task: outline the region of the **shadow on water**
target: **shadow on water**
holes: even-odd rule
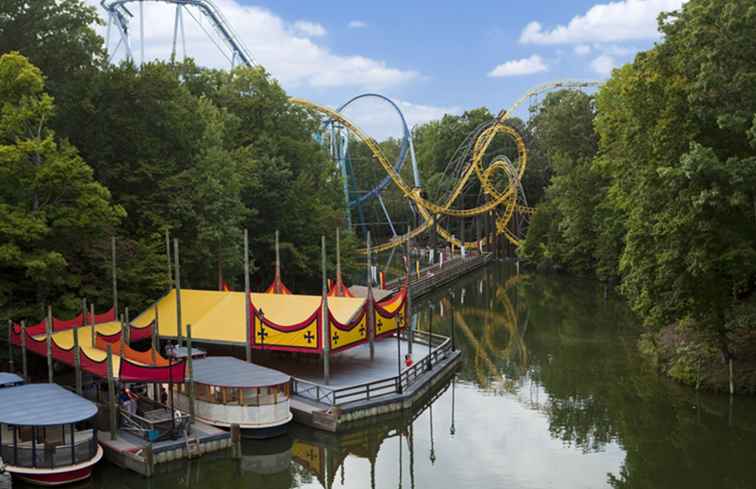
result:
[[[663,380],[641,360],[637,350],[638,326],[619,297],[604,298],[604,291],[592,283],[565,277],[533,274],[516,276],[505,265],[494,265],[459,281],[447,290],[415,301],[415,323],[417,328],[452,335],[463,354],[464,363],[456,376],[421,407],[363,429],[338,434],[324,433],[293,424],[288,436],[265,442],[245,442],[241,461],[224,454],[167,467],[151,481],[103,464],[87,486],[98,489],[199,488],[379,487],[436,488],[491,487],[528,488],[756,488],[756,400],[705,395]]]

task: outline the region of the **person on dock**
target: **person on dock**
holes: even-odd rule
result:
[[[404,358],[406,368],[410,368],[413,364],[414,363],[412,358],[411,354],[407,353]]]

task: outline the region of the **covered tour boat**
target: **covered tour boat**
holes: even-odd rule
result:
[[[55,384],[28,384],[0,389],[0,456],[6,464],[6,470],[15,477],[37,485],[54,486],[80,481],[89,478],[93,467],[102,457],[103,452],[97,441],[97,432],[95,422],[97,408],[95,404]]]
[[[286,425],[293,419],[289,404],[290,394],[290,376],[278,371],[242,361],[236,358],[220,356],[193,361],[193,377],[195,389],[195,417],[201,421],[220,427],[229,427],[233,424],[238,424],[244,431],[244,436],[255,438],[270,438],[286,432]],[[189,402],[186,386],[179,384],[176,399],[177,406],[182,410],[189,411]]]
[[[24,384],[24,380],[19,376],[13,373],[4,372],[0,372],[0,388],[15,387]]]

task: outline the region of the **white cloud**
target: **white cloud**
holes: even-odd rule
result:
[[[234,30],[247,46],[255,61],[263,66],[288,90],[300,87],[323,88],[347,87],[362,90],[379,90],[403,84],[421,78],[419,73],[390,66],[384,61],[355,54],[346,55],[334,53],[328,48],[320,45],[308,35],[299,35],[296,30],[296,23],[290,23],[266,9],[254,6],[241,5],[238,0],[215,0],[215,4],[230,22]],[[145,56],[147,60],[169,58],[172,46],[175,6],[159,2],[144,2],[143,7],[145,14]],[[214,29],[195,7],[185,7],[183,19],[186,33],[187,56],[193,57],[201,66],[229,68],[230,62],[219,51],[215,44],[204,31],[215,34]],[[140,60],[139,35],[139,8],[135,4],[131,10],[135,15],[131,20],[131,42],[132,52],[136,61]],[[85,0],[89,4],[94,5],[105,19],[99,0]],[[111,50],[116,44],[118,39],[114,28],[111,35]],[[96,29],[104,36],[106,27],[100,26]],[[124,58],[122,46],[116,60]],[[179,39],[178,56],[183,55]]]
[[[592,48],[588,45],[582,44],[580,44],[574,47],[574,53],[580,56],[584,56],[590,54]]]
[[[388,103],[372,98],[362,98],[346,108],[344,112],[345,116],[363,130],[368,135],[379,141],[392,137],[402,137],[402,126],[398,115]],[[410,129],[416,125],[442,118],[446,114],[460,114],[463,110],[457,106],[443,107],[428,105],[418,104],[398,99],[393,99],[403,114]]]
[[[600,75],[605,76],[610,76],[612,69],[616,67],[616,62],[614,58],[610,55],[606,54],[602,54],[591,61],[591,67],[593,71]]]
[[[602,42],[614,42],[630,40],[653,39],[660,37],[657,28],[657,17],[660,12],[679,9],[687,0],[623,0],[593,6],[585,14],[573,17],[567,25],[561,25],[545,30],[541,23],[536,21],[531,22],[523,29],[519,41],[526,44],[560,44]]]
[[[504,77],[528,75],[548,71],[548,67],[547,66],[539,55],[533,55],[529,57],[517,60],[512,60],[499,65],[488,73],[488,77]]]
[[[326,29],[320,24],[318,23],[300,20],[295,22],[293,26],[295,33],[308,37],[321,37],[326,35],[327,33]]]
[[[358,29],[367,27],[367,23],[363,21],[359,20],[353,20],[348,23],[348,27],[351,29]]]

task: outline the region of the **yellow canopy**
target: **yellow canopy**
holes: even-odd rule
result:
[[[244,345],[246,341],[244,302],[244,292],[195,290],[191,289],[183,289],[181,295],[182,324],[191,324],[193,340],[209,342],[239,344]],[[251,300],[254,307],[262,310],[269,321],[284,326],[300,323],[312,315],[321,305],[321,297],[313,295],[288,295],[257,293],[251,293]],[[174,288],[157,302],[160,336],[177,337],[176,293]],[[358,315],[365,302],[365,298],[328,297],[328,305],[330,313],[340,323],[347,323]],[[144,327],[154,320],[156,308],[150,307],[131,322],[135,327]],[[186,335],[185,326],[181,334]]]

